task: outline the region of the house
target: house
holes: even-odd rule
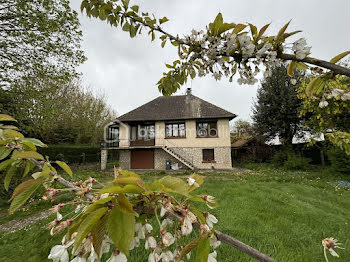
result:
[[[102,150],[102,160],[106,157],[109,149],[118,149],[120,166],[123,169],[153,169],[157,170],[176,169],[232,169],[231,156],[231,149],[229,121],[236,117],[236,115],[197,97],[191,93],[191,89],[187,89],[186,95],[165,97],[161,96],[117,118],[115,122],[109,127],[109,132],[107,137],[114,137],[118,136],[118,145],[113,147],[108,147]],[[102,161],[102,166],[105,166],[105,161]]]
[[[260,141],[254,137],[248,137],[250,138],[245,138],[239,139],[233,143],[231,144],[232,161],[238,163],[246,161],[254,161],[252,160],[265,162],[271,155],[271,151],[270,146]]]

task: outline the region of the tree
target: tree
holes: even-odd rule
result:
[[[7,109],[18,121],[19,125],[26,135],[39,138],[46,143],[54,144],[59,143],[92,144],[99,144],[102,138],[105,125],[109,123],[116,117],[116,113],[107,105],[103,94],[97,94],[88,89],[84,89],[79,81],[75,80],[66,84],[52,85],[48,82],[37,83],[34,88],[32,85],[19,84],[19,85],[14,84],[10,90],[7,90],[7,99],[12,107]]]
[[[285,66],[281,65],[276,65],[271,72],[271,76],[266,77],[262,82],[261,86],[258,90],[257,95],[257,100],[254,105],[253,112],[254,129],[259,136],[263,138],[264,141],[268,141],[273,139],[277,136],[287,144],[291,144],[294,136],[302,136],[305,128],[302,124],[303,120],[299,117],[299,113],[302,102],[297,96],[296,85],[292,84],[286,70]]]
[[[55,82],[60,81],[64,82],[70,80],[76,76],[75,67],[87,60],[80,48],[80,43],[82,35],[78,18],[77,13],[70,8],[68,0],[34,0],[30,1],[14,0],[1,0],[0,6],[0,87],[4,88],[8,88],[12,83],[20,81],[29,84],[35,80],[44,79]]]
[[[240,139],[247,139],[251,138],[255,136],[255,133],[253,127],[251,123],[247,121],[239,119],[240,120],[235,121],[231,131],[231,143],[232,143]]]

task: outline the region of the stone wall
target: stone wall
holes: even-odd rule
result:
[[[190,156],[193,158],[193,163],[197,170],[198,169],[231,169],[232,167],[231,156],[231,147],[197,147],[193,148],[185,147],[186,148],[181,148],[181,150],[186,152],[187,157]],[[203,163],[203,155],[202,150],[205,149],[214,149],[214,155],[215,163]]]
[[[120,168],[124,170],[126,170],[130,169],[130,150],[120,150],[119,156],[119,160]]]
[[[177,159],[170,155],[162,149],[155,149],[155,164],[155,169],[158,170],[165,170],[166,168],[166,160],[170,160],[171,164],[178,164],[179,169],[183,170],[187,170],[189,168],[181,162],[177,160]]]

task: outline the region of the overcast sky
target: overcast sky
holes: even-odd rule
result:
[[[136,1],[130,0],[130,2],[140,4],[140,10],[149,11],[159,18],[166,16],[170,21],[165,24],[164,28],[174,34],[187,34],[193,29],[204,29],[207,24],[213,21],[218,12],[222,12],[225,22],[243,23],[248,22],[255,24],[259,28],[268,23],[272,23],[267,33],[274,34],[287,22],[293,19],[288,31],[303,30],[297,37],[305,37],[312,48],[312,56],[327,60],[344,51],[350,50],[350,35],[349,31],[350,5],[350,0],[335,0],[331,1],[321,0],[247,0],[243,1],[229,0],[156,0]],[[105,93],[109,104],[121,115],[139,106],[160,95],[157,88],[156,84],[166,70],[165,63],[170,63],[177,58],[176,48],[169,44],[163,50],[160,46],[160,41],[151,42],[147,34],[140,35],[133,39],[129,39],[129,34],[119,28],[111,27],[105,22],[94,18],[90,19],[80,13],[80,0],[71,0],[72,7],[78,11],[83,33],[83,40],[82,47],[88,59],[79,69],[83,74],[84,84]],[[245,85],[241,86],[234,81],[230,83],[225,79],[218,82],[209,76],[204,78],[197,78],[181,88],[176,94],[184,94],[187,87],[192,87],[193,94],[202,98],[238,115],[237,119],[249,120],[252,106],[259,84],[252,86]]]

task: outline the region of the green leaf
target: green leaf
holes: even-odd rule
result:
[[[271,24],[267,24],[261,28],[257,36],[256,41],[257,41],[261,38],[262,38],[263,35],[267,29],[270,25]]]
[[[0,114],[0,122],[5,121],[13,121],[17,122],[17,120],[16,120],[10,116],[5,114]]]
[[[129,201],[125,196],[124,194],[119,194],[117,198],[118,204],[118,208],[123,212],[127,214],[129,214],[133,215],[137,217],[140,215],[134,211],[133,208],[133,207]]]
[[[106,226],[109,215],[105,214],[92,229],[91,232],[92,238],[92,242],[94,249],[98,256],[99,258],[102,244],[103,239],[104,241],[106,230]]]
[[[282,27],[275,38],[276,41],[284,40],[283,35],[285,32],[291,21],[291,19],[289,22]]]
[[[0,147],[0,160],[3,160],[4,159],[11,153],[12,149],[5,147]]]
[[[199,219],[202,224],[206,224],[206,220],[205,217],[202,212],[196,209],[195,207],[191,206],[190,207],[190,211]]]
[[[108,211],[108,207],[103,207],[99,209],[98,209],[90,214],[80,223],[75,240],[73,251],[73,253],[75,252],[80,245],[84,239],[90,232],[92,228],[96,225],[104,214]]]
[[[5,188],[7,192],[9,187],[9,186],[13,176],[14,176],[18,167],[16,165],[12,165],[7,171],[6,175],[4,179],[4,188]]]
[[[176,262],[180,262],[182,259],[183,258],[196,247],[197,247],[198,243],[200,239],[200,237],[197,238],[193,240],[189,243],[182,249],[180,253],[176,259]]]
[[[136,13],[138,13],[139,10],[139,6],[135,5],[130,8]]]
[[[122,28],[123,31],[129,32],[130,30],[130,24],[127,22],[126,21]]]
[[[250,23],[249,24],[250,28],[253,39],[255,40],[257,36],[257,27],[254,25]]]
[[[217,36],[218,35],[218,31],[221,25],[223,25],[223,18],[221,13],[218,13],[218,14],[215,19],[214,22],[209,24],[209,28],[211,32],[211,33],[213,36]]]
[[[288,64],[287,73],[292,79],[294,76],[294,71],[296,66],[296,62],[295,61],[291,61],[289,65]]]
[[[33,143],[29,142],[22,142],[23,146],[23,149],[26,151],[36,151],[37,149],[35,145]]]
[[[34,138],[24,138],[23,137],[22,142],[30,142],[36,146],[41,147],[46,147],[48,146],[39,140]]]
[[[168,21],[169,21],[167,17],[162,17],[164,18],[159,19],[159,23],[162,24]]]
[[[196,252],[196,262],[206,262],[208,261],[208,257],[210,250],[210,242],[209,238],[205,237],[206,238],[202,238],[199,240]]]
[[[16,160],[11,159],[7,159],[9,160],[6,160],[0,163],[0,171],[1,171],[7,168],[11,163],[15,161]]]
[[[124,253],[127,257],[129,254],[129,248],[132,241],[134,237],[135,231],[135,218],[133,215],[124,213],[117,208],[114,208],[111,212],[108,219],[107,224],[107,231],[109,236],[112,240],[117,249]]]
[[[234,27],[234,31],[233,29],[232,34],[237,34],[243,30],[248,26],[243,24],[238,24]]]
[[[323,89],[325,85],[325,80],[322,78],[317,77],[317,78],[312,79],[309,83],[306,88],[306,93],[309,97],[314,94],[319,94]]]
[[[162,41],[161,46],[163,49],[165,45],[167,40],[166,39]]]
[[[60,161],[56,161],[56,165],[57,163],[68,175],[72,177],[73,175],[73,173],[69,166],[64,162]]]
[[[29,158],[42,160],[45,158],[42,155],[35,151],[22,151],[24,152],[19,152],[16,156],[17,159],[31,159]]]
[[[17,187],[14,192],[11,199],[13,199],[10,206],[9,211],[10,214],[12,214],[29,199],[31,195],[35,192],[44,181],[45,179],[42,177],[38,179],[32,179],[24,182]]]
[[[23,139],[24,137],[22,133],[21,135],[21,133],[14,130],[9,129],[5,129],[3,133],[5,137],[16,139]]]
[[[309,68],[305,63],[301,62],[296,62],[296,68],[297,68],[301,70],[305,70]]]
[[[298,33],[303,32],[300,30],[296,30],[298,31],[294,31],[289,33],[284,33],[282,37],[284,39],[288,38],[289,37]]]
[[[124,6],[125,10],[128,8],[129,4],[129,0],[122,0],[123,8]]]
[[[144,189],[143,189],[136,185],[127,185],[123,187],[122,187],[118,185],[108,184],[110,185],[107,185],[103,188],[98,191],[100,193],[111,193],[115,194],[124,193],[131,193],[138,194],[144,192]]]
[[[39,177],[46,176],[50,174],[50,169],[46,164],[41,172],[37,172],[33,174],[32,175],[33,178],[36,179]]]
[[[350,51],[345,51],[347,52],[344,52],[334,57],[329,61],[332,63],[336,63],[349,54],[350,54]]]
[[[190,186],[184,181],[182,179],[175,177],[167,176],[158,180],[159,183],[164,186],[164,190],[168,192],[172,192],[187,196],[189,193]]]
[[[25,168],[23,173],[23,177],[27,176],[27,175],[35,166],[35,164],[29,161],[26,161],[26,163]]]

